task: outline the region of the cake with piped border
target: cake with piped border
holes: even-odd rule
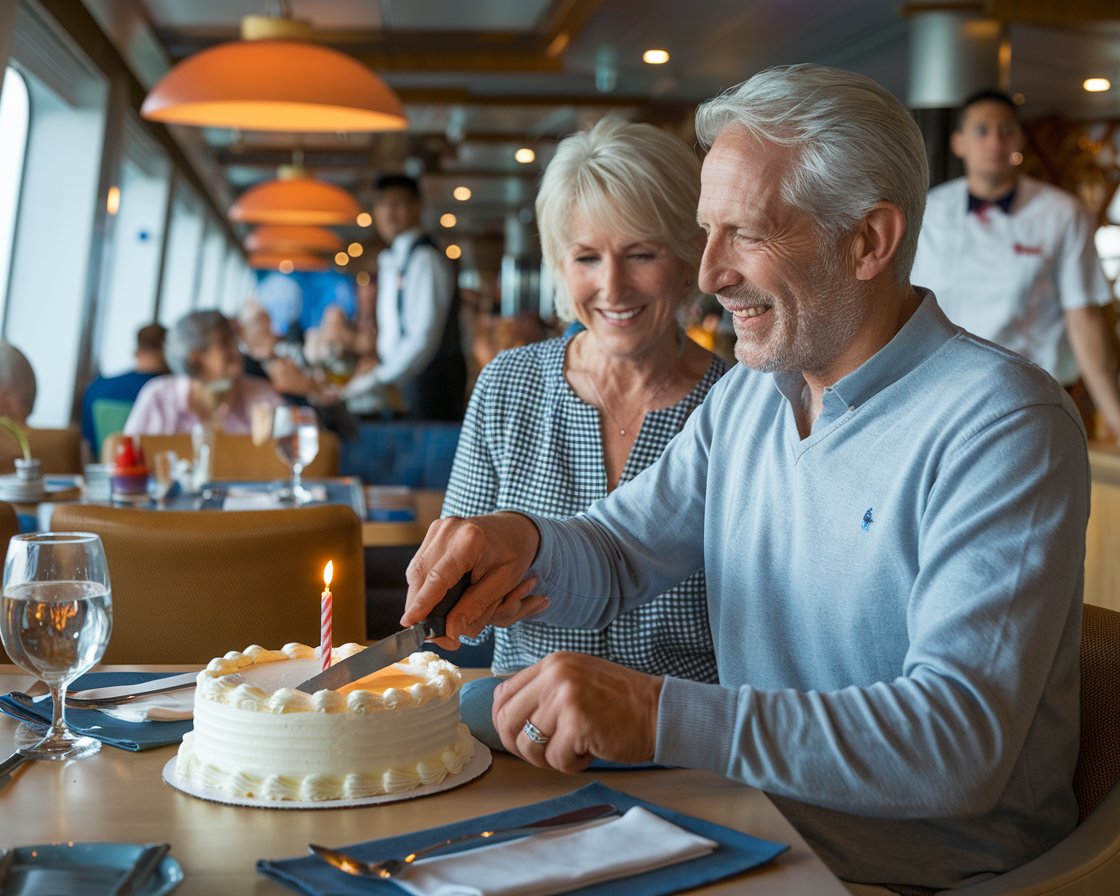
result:
[[[199,677],[195,695],[193,730],[185,735],[176,758],[175,775],[191,785],[226,796],[266,801],[350,800],[411,790],[459,773],[474,756],[475,743],[459,715],[459,695],[462,679],[460,669],[433,653],[420,652],[338,689],[306,694],[295,687],[319,671],[318,650],[294,642],[277,651],[255,646],[212,660]],[[334,660],[342,660],[366,648],[348,643],[333,650]]]

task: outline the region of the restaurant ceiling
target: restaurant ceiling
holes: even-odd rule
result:
[[[511,217],[525,219],[541,173],[559,138],[608,114],[664,125],[691,142],[691,119],[695,104],[771,64],[810,61],[859,71],[881,82],[905,101],[908,93],[909,13],[940,4],[903,4],[882,0],[397,0],[291,0],[292,15],[310,20],[320,40],[371,65],[403,99],[410,122],[406,132],[346,136],[170,129],[197,163],[218,207],[225,208],[246,188],[270,178],[301,149],[304,163],[319,177],[344,187],[368,204],[373,179],[382,171],[422,172],[431,220],[447,210],[458,215],[457,234],[463,239],[500,244]],[[1025,95],[1024,114],[1120,119],[1120,23],[1116,0],[1070,0],[1060,5],[1011,0],[987,0],[1010,18],[1011,89]],[[237,39],[242,16],[272,12],[278,4],[249,0],[83,0],[146,90],[175,62],[216,43]],[[1110,76],[1115,86],[1108,94],[1086,95],[1080,85],[1089,74]],[[641,53],[652,46],[669,50],[672,59],[663,67],[643,64]],[[525,166],[513,160],[514,150],[527,145],[537,150],[537,161]],[[473,190],[470,202],[454,201],[451,190],[463,184]]]

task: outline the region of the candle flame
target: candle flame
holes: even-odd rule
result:
[[[329,588],[330,585],[333,578],[333,561],[329,561],[324,568],[323,577],[325,586]]]

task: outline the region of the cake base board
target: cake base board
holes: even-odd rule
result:
[[[180,779],[176,773],[177,757],[172,757],[164,766],[162,776],[164,781],[173,788],[193,797],[213,802],[242,807],[273,809],[332,809],[369,806],[412,799],[446,791],[467,783],[482,775],[491,765],[492,759],[491,750],[475,739],[475,755],[458,774],[449,774],[439,783],[421,786],[408,790],[359,798],[343,798],[332,800],[301,801],[293,800],[270,800],[231,796],[220,791],[199,786]]]

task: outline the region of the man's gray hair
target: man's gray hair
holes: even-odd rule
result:
[[[194,375],[191,359],[194,354],[203,352],[212,344],[216,335],[225,336],[234,332],[228,319],[221,312],[214,310],[202,310],[189,313],[177,321],[167,333],[165,348],[165,359],[172,373]]]
[[[794,166],[782,186],[782,199],[812,215],[823,232],[835,236],[846,233],[883,199],[901,208],[907,228],[894,260],[894,274],[900,285],[908,284],[928,189],[928,165],[922,133],[904,105],[876,81],[848,71],[810,64],[771,67],[699,106],[696,116],[696,134],[703,147],[709,148],[721,132],[729,126],[739,126],[760,140],[796,149]]]
[[[703,248],[703,234],[696,222],[696,209],[699,197],[700,161],[695,151],[675,136],[646,123],[632,123],[607,117],[588,130],[578,132],[562,140],[544,175],[536,200],[536,213],[544,261],[557,276],[556,311],[562,319],[571,320],[575,314],[562,275],[564,256],[570,243],[573,218],[580,213],[610,229],[634,238],[662,243],[684,264],[695,284]]]

